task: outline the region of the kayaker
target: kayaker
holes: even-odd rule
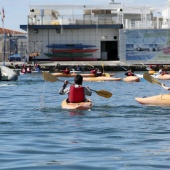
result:
[[[65,68],[67,69],[61,71],[65,74],[70,74],[70,72],[69,68]]]
[[[95,75],[95,77],[102,76],[103,72],[103,71],[98,68],[94,68],[96,69],[91,70],[91,73]]]
[[[163,66],[162,70],[161,75],[169,74],[165,68]]]
[[[124,74],[127,76],[135,76],[135,75],[132,70],[133,69],[131,69],[127,70],[128,71]]]
[[[76,65],[75,68],[76,71],[81,71],[82,70],[80,66],[78,65]]]
[[[81,102],[88,101],[85,96],[88,95],[86,96],[91,96],[92,92],[88,87],[83,87],[82,85],[83,81],[83,77],[79,74],[75,76],[74,80],[74,84],[73,84],[67,88],[65,87],[67,86],[69,82],[66,79],[64,82],[63,87],[59,90],[59,94],[64,95],[64,94],[68,94],[68,102],[72,103],[76,103]]]
[[[27,73],[27,69],[25,64],[23,64],[21,68],[21,73],[22,73],[26,74]]]
[[[31,73],[32,71],[31,65],[30,64],[27,68],[26,66],[27,72],[27,73]]]
[[[158,70],[159,74],[162,74],[162,69],[164,68],[162,64],[159,68],[159,72]]]

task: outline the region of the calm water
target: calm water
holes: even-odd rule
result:
[[[154,85],[144,81],[137,83],[126,83],[122,81],[118,82],[84,82],[84,84],[95,90],[100,90],[104,89],[113,93],[112,97],[108,99],[103,98],[94,93],[91,97],[94,106],[91,110],[85,111],[70,111],[61,109],[61,102],[66,96],[59,95],[58,91],[63,82],[57,82],[53,83],[45,82],[40,74],[28,74],[19,76],[19,80],[15,82],[0,82],[1,99],[0,106],[0,169],[7,170],[50,170],[54,169],[73,170],[111,170],[115,169],[126,170],[139,170],[170,169],[170,112],[169,108],[143,106],[137,103],[134,99],[136,97],[150,96],[168,92],[156,84]],[[124,72],[117,72],[115,77],[124,77]],[[170,82],[166,81],[165,84],[170,86]],[[72,78],[68,79],[72,82]]]

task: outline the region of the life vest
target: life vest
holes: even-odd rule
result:
[[[132,72],[128,72],[128,76],[133,76],[133,73]]]
[[[66,74],[70,74],[70,71],[68,70],[63,70],[63,73]]]
[[[20,72],[25,74],[27,72],[26,69],[27,68],[23,68],[20,70],[22,71]]]
[[[96,70],[91,70],[92,75],[93,74],[96,74]]]
[[[161,74],[162,75],[168,74],[168,72],[166,71],[162,71]]]
[[[85,97],[84,96],[84,87],[80,86],[81,87],[76,87],[73,85],[70,86],[69,96],[68,94],[68,99],[70,103],[74,103],[83,102]]]

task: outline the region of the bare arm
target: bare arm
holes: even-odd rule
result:
[[[69,92],[70,87],[66,88],[66,87],[68,83],[69,82],[65,80],[65,81],[62,88],[59,90],[59,94],[62,95],[70,93]]]
[[[92,95],[92,91],[87,87],[84,87],[84,91],[85,95],[90,96]]]

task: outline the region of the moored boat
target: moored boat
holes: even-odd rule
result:
[[[135,98],[135,100],[141,104],[145,105],[156,106],[170,106],[170,94],[160,94],[162,95],[158,95],[149,97],[138,98],[140,97]]]
[[[86,48],[97,47],[95,45],[91,45],[77,44],[51,44],[53,45],[48,45],[45,47],[52,48],[57,48],[72,49],[79,49]]]
[[[89,81],[87,82],[94,81],[94,82],[101,81],[119,81],[123,80],[120,78],[108,77],[104,77],[101,76],[97,77],[87,77],[83,78],[83,81]]]
[[[67,102],[67,99],[66,99],[62,101],[62,107],[63,109],[78,110],[87,110],[92,108],[92,102],[89,98],[88,100],[89,101],[76,103],[71,103]]]
[[[123,81],[128,82],[140,82],[140,77],[136,76],[128,76],[124,78],[123,77]]]
[[[52,49],[51,52],[56,53],[60,53],[58,52],[62,53],[60,52],[67,53],[83,53],[94,52],[98,50],[99,49],[65,49],[67,50],[63,49]]]
[[[1,66],[0,69],[0,80],[3,81],[14,81],[18,80],[18,76],[15,71],[5,66]]]
[[[53,76],[58,77],[75,77],[76,73],[71,74],[57,73],[52,73]],[[86,73],[88,74],[80,74],[84,77],[95,77],[95,75],[94,74],[90,74]],[[101,75],[103,76],[99,76],[101,77],[105,77],[105,74]],[[114,76],[114,74],[110,74],[110,76]]]

